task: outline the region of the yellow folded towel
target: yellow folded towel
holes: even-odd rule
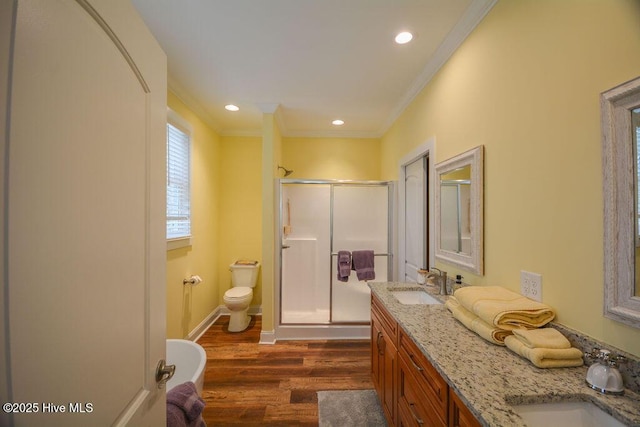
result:
[[[253,260],[241,259],[235,262],[236,265],[241,265],[245,266],[256,265],[258,264],[258,261]]]
[[[553,328],[541,328],[539,329],[534,329],[530,330],[524,329],[517,329],[513,330],[513,334],[525,345],[530,348],[564,349],[571,348],[571,344],[565,336],[557,330]]]
[[[491,326],[474,314],[467,310],[457,301],[455,297],[451,297],[445,302],[445,306],[452,312],[452,315],[466,327],[477,334],[484,339],[492,343],[499,345],[504,346],[504,340],[506,336],[511,335],[511,331],[504,330]]]
[[[575,367],[583,365],[582,352],[578,349],[574,348],[562,349],[532,348],[528,347],[514,335],[505,337],[504,342],[507,348],[530,361],[536,366],[541,368]]]
[[[454,295],[462,306],[475,314],[487,323],[502,329],[511,330],[519,328],[537,328],[545,325],[554,319],[555,313],[551,307],[542,303],[532,300],[514,292],[498,286],[468,286],[456,290]]]

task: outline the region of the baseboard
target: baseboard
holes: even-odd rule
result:
[[[230,315],[230,311],[228,309],[225,305],[219,305],[199,324],[189,333],[186,339],[193,341],[197,341],[215,322],[220,316],[225,315]],[[262,315],[262,310],[261,306],[250,306],[248,313],[250,315]]]
[[[274,330],[268,331],[261,330],[260,339],[259,344],[272,345],[276,343],[276,335]]]
[[[221,315],[221,308],[225,306],[218,306],[199,324],[188,334],[187,339],[193,341],[197,341]]]

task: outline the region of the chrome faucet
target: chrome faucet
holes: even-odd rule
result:
[[[447,295],[447,290],[446,286],[447,282],[447,272],[434,267],[433,267],[429,269],[429,272],[426,277],[427,279],[430,278],[435,277],[439,283],[440,287],[439,295]],[[435,270],[439,273],[437,275],[431,272],[431,271]]]

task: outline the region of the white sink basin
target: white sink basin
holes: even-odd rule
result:
[[[391,292],[394,297],[402,304],[408,305],[423,304],[442,304],[441,302],[432,296],[427,293],[423,291],[417,290],[398,290]]]
[[[547,403],[541,404],[519,405],[514,406],[514,410],[522,417],[526,424],[531,427],[567,426],[602,427],[625,427],[625,425],[593,404],[588,402],[562,402],[560,403]]]

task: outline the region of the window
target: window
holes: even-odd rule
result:
[[[190,125],[169,109],[167,128],[167,230],[168,250],[190,245],[191,231],[190,186]]]

